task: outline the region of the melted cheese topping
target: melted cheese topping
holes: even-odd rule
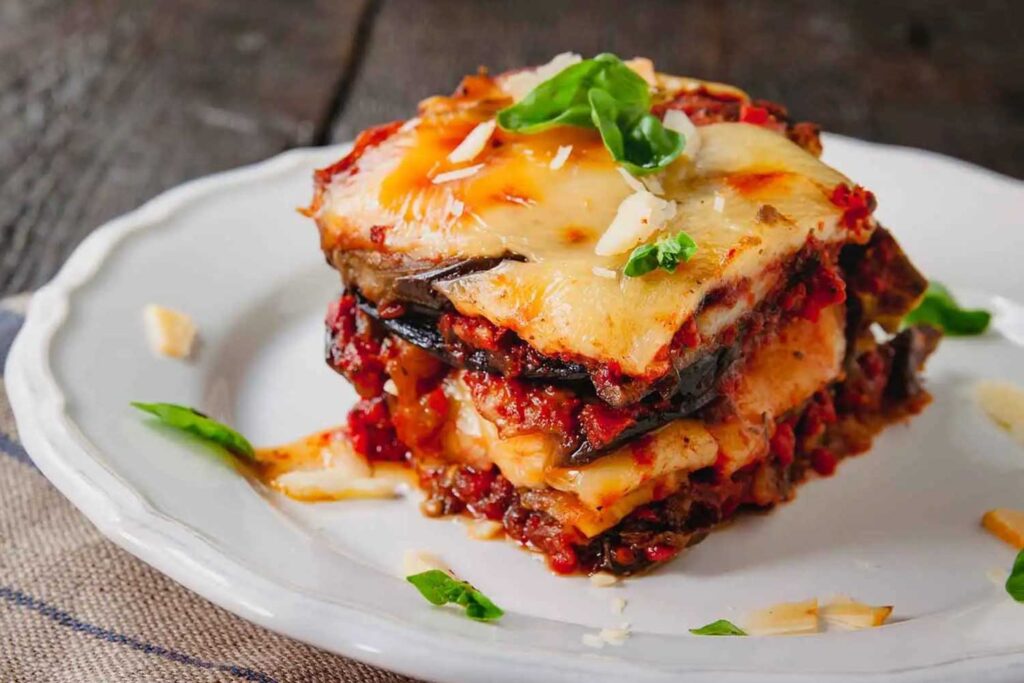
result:
[[[600,273],[621,271],[629,252],[598,256],[594,247],[632,191],[595,131],[563,126],[530,136],[496,130],[485,147],[468,162],[452,162],[450,155],[480,123],[488,121],[512,99],[491,80],[476,78],[464,96],[426,100],[416,125],[404,127],[377,146],[365,150],[355,172],[335,178],[326,189],[316,212],[325,250],[380,249],[430,261],[498,256],[511,252],[526,258],[434,285],[462,314],[479,316],[513,330],[540,352],[619,364],[625,374],[655,376],[668,370],[664,351],[678,328],[697,311],[704,296],[716,287],[759,275],[765,268],[796,253],[811,235],[823,242],[847,242],[854,237],[838,223],[842,211],[828,199],[833,188],[847,179],[783,136],[768,129],[744,123],[721,123],[700,127],[700,147],[694,158],[681,157],[659,176],[664,198],[676,204],[675,214],[653,238],[686,230],[700,246],[695,257],[672,273],[660,271],[638,278],[609,278]],[[665,87],[688,88],[700,82],[658,76]],[[757,220],[764,205],[775,207],[782,219],[769,222]],[[563,163],[552,163],[566,146],[573,152]],[[752,300],[737,305],[737,315],[758,302]]]

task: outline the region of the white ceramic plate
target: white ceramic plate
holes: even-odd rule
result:
[[[609,589],[593,589],[584,578],[555,578],[532,555],[507,543],[470,541],[459,523],[423,519],[410,500],[299,504],[250,484],[223,459],[154,428],[128,407],[130,399],[194,404],[234,424],[258,444],[284,441],[341,422],[354,393],[321,361],[322,313],[339,286],[320,255],[314,226],[293,210],[309,199],[311,170],[340,156],[341,148],[294,151],[258,165],[189,183],[98,230],[78,249],[55,280],[37,294],[7,366],[6,380],[25,446],[42,471],[111,539],[187,587],[251,621],[326,649],[411,675],[445,681],[610,680],[764,681],[769,680],[1021,680],[1024,676],[1024,610],[986,576],[991,568],[1009,569],[1014,552],[979,528],[980,514],[995,505],[1024,507],[1024,450],[986,420],[969,395],[975,379],[1001,376],[1024,384],[1024,266],[1023,184],[941,156],[829,136],[826,159],[878,194],[881,216],[925,272],[951,285],[966,302],[998,309],[997,330],[980,339],[946,340],[927,371],[935,403],[909,426],[887,430],[870,453],[844,462],[837,477],[804,485],[797,500],[767,515],[745,517],[653,575]],[[782,638],[700,638],[686,629],[778,602],[839,594],[895,607],[892,624],[869,631]],[[483,625],[429,605],[398,576],[404,549],[432,549],[508,611],[499,625]],[[140,309],[153,301],[191,312],[201,328],[202,346],[196,363],[154,359],[142,335]],[[634,635],[624,646],[593,650],[580,643],[583,633],[630,621]],[[608,609],[613,595],[629,599],[623,616]]]

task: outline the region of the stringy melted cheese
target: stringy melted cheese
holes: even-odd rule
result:
[[[668,370],[663,350],[711,289],[757,275],[766,267],[797,252],[811,235],[823,242],[849,242],[851,234],[837,223],[842,211],[828,199],[834,187],[847,179],[783,136],[768,129],[744,123],[721,123],[700,127],[701,147],[694,160],[682,156],[659,177],[666,198],[677,203],[678,210],[662,231],[650,239],[686,230],[700,246],[695,257],[672,273],[658,271],[635,279],[620,275],[629,253],[598,257],[594,245],[613,220],[622,201],[632,192],[595,131],[563,126],[530,136],[497,130],[473,162],[453,163],[448,157],[478,124],[491,118],[512,100],[491,81],[477,76],[467,95],[426,100],[418,120],[362,154],[355,172],[335,178],[326,189],[316,213],[325,250],[378,249],[431,261],[517,254],[527,259],[435,284],[461,314],[482,316],[499,326],[510,328],[542,353],[618,364],[626,374],[653,376]],[[763,205],[773,206],[784,218],[767,224],[756,219]],[[479,165],[473,174],[440,183],[451,172]],[[561,165],[550,163],[564,146],[572,146],[572,155]],[[669,85],[690,87],[699,82],[660,76]],[[737,314],[757,301],[738,303]]]

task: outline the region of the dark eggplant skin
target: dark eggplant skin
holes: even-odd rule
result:
[[[919,324],[905,328],[886,344],[894,350],[889,380],[885,389],[886,398],[896,401],[904,401],[920,394],[924,391],[921,381],[920,374],[928,357],[936,350],[942,335],[939,330],[926,324]]]
[[[407,306],[407,313],[397,318],[382,318],[375,305],[359,296],[359,308],[389,332],[430,353],[450,365],[464,369],[485,371],[504,375],[504,366],[496,354],[482,349],[472,349],[465,353],[454,354],[437,328],[437,319],[440,312],[422,306]],[[589,374],[584,366],[538,355],[539,362],[524,364],[520,376],[524,378],[576,384],[588,384]]]
[[[440,311],[448,304],[448,300],[433,287],[434,283],[460,277],[472,273],[484,270],[490,270],[506,260],[523,261],[523,257],[513,254],[507,254],[502,256],[468,259],[444,264],[426,271],[421,271],[397,277],[393,282],[393,292],[398,301],[409,303]]]
[[[719,397],[719,380],[727,372],[738,357],[739,345],[735,344],[728,347],[721,347],[705,354],[677,373],[678,382],[676,392],[672,397],[672,410],[651,412],[620,433],[614,440],[597,449],[584,438],[577,448],[563,457],[560,466],[580,466],[591,462],[623,446],[640,436],[675,420],[692,415]]]

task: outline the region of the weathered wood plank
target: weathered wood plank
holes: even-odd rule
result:
[[[357,25],[368,4],[366,0],[339,2],[250,0],[236,2],[180,1],[171,3],[122,0],[6,0],[0,9],[0,294],[36,287],[50,277],[71,250],[94,226],[135,206],[160,191],[189,178],[267,157],[288,147],[312,142],[326,123],[332,97],[355,52]]]
[[[972,2],[848,0],[698,0],[693,2],[593,0],[554,2],[476,2],[472,0],[385,0],[348,105],[334,131],[334,139],[345,140],[370,123],[408,116],[422,96],[451,90],[461,75],[484,63],[495,70],[544,61],[557,52],[572,50],[587,54],[610,50],[624,56],[651,55],[662,70],[737,83],[755,95],[785,102],[796,115],[823,123],[828,130],[880,141],[919,146],[958,156],[1021,178],[1024,169],[1024,3],[1007,0]]]

